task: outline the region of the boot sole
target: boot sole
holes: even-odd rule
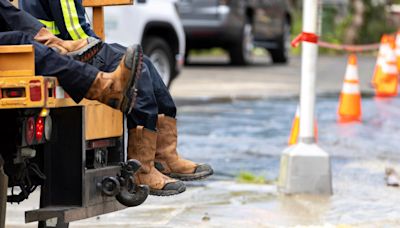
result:
[[[101,40],[96,39],[88,44],[88,45],[81,49],[73,52],[68,53],[67,55],[78,61],[84,62],[88,62],[92,60],[94,57],[100,50],[103,44]]]
[[[150,195],[159,196],[164,196],[162,197],[175,195],[185,192],[186,188],[187,187],[183,186],[177,190],[164,190],[150,189]]]
[[[143,61],[143,51],[140,45],[135,45],[128,48],[126,55],[124,64],[127,68],[131,70],[132,74],[128,82],[123,91],[123,97],[120,108],[123,113],[128,114],[132,111],[136,100],[137,94],[136,83],[140,76],[142,71]]]
[[[165,175],[169,176],[169,177],[183,181],[192,181],[204,179],[212,175],[213,175],[213,170],[212,170],[208,172],[203,172],[192,174],[180,174],[176,173],[164,174]]]

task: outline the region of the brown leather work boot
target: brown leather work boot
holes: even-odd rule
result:
[[[72,48],[70,49],[75,51],[69,51],[66,55],[70,56],[76,60],[83,62],[87,62],[91,61],[96,54],[101,50],[103,43],[102,41],[98,39],[93,37],[88,37],[90,38],[87,38],[85,43],[88,43],[82,47],[77,49],[76,48]],[[64,41],[66,46],[71,45],[72,47],[75,45],[79,45],[79,43],[68,43],[71,42],[79,42],[77,41]]]
[[[207,164],[197,164],[191,161],[183,159],[178,155],[177,148],[177,132],[176,119],[175,119],[162,114],[158,116],[157,126],[158,132],[156,154],[155,161],[155,165],[158,170],[164,174],[173,178],[179,179],[184,181],[188,181],[201,179],[209,176],[213,174],[213,170],[211,166]]]
[[[50,31],[43,27],[39,31],[34,38],[36,41],[41,43],[51,48],[57,52],[63,55],[68,55],[79,61],[87,62],[91,60],[98,52],[101,48],[102,44],[101,40],[93,37],[90,37],[86,39],[82,39],[74,41],[70,40],[63,40],[53,35]]]
[[[157,133],[146,129],[142,126],[138,126],[138,127],[130,130],[129,132],[128,155],[128,159],[135,159],[141,162],[142,166],[135,174],[135,180],[137,184],[144,185],[148,185],[150,188],[150,194],[160,196],[168,196],[178,194],[184,192],[186,188],[185,184],[182,182],[168,177],[159,172],[154,166],[154,160],[156,148]]]
[[[142,50],[140,45],[135,45],[128,48],[117,69],[113,72],[109,73],[103,72],[99,72],[96,78],[85,96],[85,98],[92,100],[97,100],[113,108],[121,110],[123,113],[128,114],[130,113],[134,105],[136,97],[136,82],[141,73],[143,58]]]

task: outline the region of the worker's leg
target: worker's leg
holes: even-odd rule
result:
[[[177,122],[175,118],[177,109],[171,96],[168,90],[154,66],[148,58],[145,58],[144,63],[145,67],[138,85],[139,91],[136,105],[133,112],[128,117],[128,123],[131,129],[139,125],[152,130],[156,127],[157,133],[156,151],[154,160],[156,168],[165,175],[182,180],[195,180],[204,178],[212,174],[213,170],[210,165],[204,164],[200,164],[184,159],[178,154],[177,147]]]
[[[35,69],[37,75],[52,76],[56,76],[62,86],[76,102],[78,102],[83,99],[90,87],[99,72],[99,70],[92,66],[81,62],[75,61],[71,58],[60,55],[51,49],[33,40],[32,36],[22,32],[16,31],[11,32],[6,32],[0,33],[0,44],[5,45],[9,45],[32,44],[35,49]]]
[[[123,46],[118,44],[113,44],[103,43],[102,47],[98,53],[94,56],[92,60],[88,61],[88,63],[94,66],[100,70],[103,71],[108,72],[113,71],[117,67],[119,62],[122,58],[127,48]]]
[[[99,71],[98,69],[88,64],[73,60],[72,58],[60,55],[50,48],[34,41],[32,36],[22,32],[5,32],[0,34],[0,44],[8,45],[31,44],[35,47],[35,60],[36,74],[47,76],[53,76],[57,77],[61,85],[77,103],[84,97],[88,99],[97,100],[114,108],[119,109],[125,113],[129,113],[133,106],[133,101],[135,100],[134,87],[136,80],[140,75],[142,63],[142,54],[140,46],[133,46],[128,48],[122,60],[114,71],[109,73]]]
[[[28,13],[22,10],[20,10],[15,7],[7,0],[0,0],[0,31],[4,32],[5,31],[23,31],[30,34],[31,36],[35,36],[39,31],[40,29],[44,27],[38,20]]]
[[[162,81],[158,74],[154,74],[154,68],[150,60],[146,56],[144,59],[144,66],[142,72],[142,74],[137,83],[137,87],[138,91],[135,106],[132,112],[128,117],[128,128],[131,129],[136,128],[136,126],[143,126],[147,129],[154,131],[156,130],[157,117],[159,110],[156,94],[160,94],[161,92],[156,93],[160,86],[157,77]],[[89,63],[102,71],[109,72],[115,69],[122,58],[126,49],[127,48],[118,44],[109,44],[105,43],[97,55]],[[159,106],[164,110],[166,105]],[[175,112],[170,111],[169,113],[174,114]],[[169,94],[165,86],[165,91]],[[156,85],[156,88],[153,86]]]
[[[176,116],[177,109],[172,97],[167,87],[162,80],[162,79],[155,67],[149,58],[145,57],[144,60],[144,64],[147,65],[150,73],[152,85],[158,108],[158,114],[163,114],[169,117],[175,118]]]
[[[185,191],[185,185],[180,181],[168,177],[159,172],[154,166],[154,161],[156,150],[157,139],[158,135],[156,131],[156,124],[158,112],[156,99],[154,93],[149,67],[145,63],[141,76],[138,82],[138,94],[134,109],[128,117],[129,138],[128,153],[128,159],[135,159],[141,162],[142,168],[134,175],[137,183],[150,186],[150,194],[155,195],[164,196],[178,194]]]
[[[184,180],[195,180],[204,178],[212,174],[213,170],[210,165],[204,164],[199,164],[182,158],[177,151],[177,141],[178,137],[177,128],[177,121],[175,118],[177,110],[173,100],[166,86],[162,80],[158,72],[150,61],[149,59],[145,59],[145,63],[148,67],[151,77],[154,94],[158,108],[157,128],[158,134],[155,161],[155,167],[164,174],[173,178]]]

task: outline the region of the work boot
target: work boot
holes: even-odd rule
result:
[[[146,129],[142,126],[137,127],[129,131],[128,155],[128,159],[135,159],[142,163],[142,167],[135,174],[135,180],[137,184],[142,185],[148,185],[150,188],[150,194],[158,196],[168,196],[178,194],[184,192],[186,188],[185,184],[182,182],[168,177],[159,172],[154,166],[154,160],[156,149],[157,133]]]
[[[66,54],[71,57],[78,61],[84,62],[88,62],[92,60],[95,55],[101,50],[103,42],[102,41],[98,39],[93,37],[90,37],[86,39],[85,43],[88,43],[82,47],[77,49],[75,48],[70,48],[70,49],[75,51],[70,51]],[[74,47],[74,45],[76,47],[80,44],[78,43],[69,43],[72,42],[78,42],[76,41],[65,41],[64,45]]]
[[[156,153],[155,160],[155,165],[158,170],[167,176],[185,181],[188,181],[202,179],[209,176],[213,174],[213,170],[211,166],[207,164],[197,164],[191,161],[183,159],[178,155],[177,148],[177,132],[176,119],[161,114],[158,116],[157,127],[158,132]]]
[[[73,58],[78,61],[85,62],[89,62],[100,50],[102,46],[102,41],[96,38],[92,37],[86,39],[74,40],[76,41],[68,40],[63,40],[56,37],[50,39],[44,44],[59,53],[63,55],[67,55]]]
[[[67,41],[61,39],[52,34],[50,31],[43,27],[39,31],[34,38],[34,40],[43,44],[51,48],[57,52],[63,55],[68,55],[79,61],[87,62],[95,56],[101,48],[102,44],[102,41],[96,38],[90,37],[86,39],[82,39],[74,41],[69,40]]]
[[[113,72],[109,73],[103,72],[99,72],[85,96],[85,98],[92,100],[97,100],[113,108],[121,110],[123,113],[128,114],[130,113],[134,105],[136,97],[136,82],[139,77],[140,76],[143,62],[143,53],[140,45],[136,45],[128,48],[117,69]]]

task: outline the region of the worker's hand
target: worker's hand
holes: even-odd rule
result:
[[[87,39],[83,39],[74,41],[66,41],[59,38],[54,35],[48,30],[44,27],[39,30],[39,31],[34,38],[35,40],[36,41],[41,43],[51,48],[61,54],[66,55],[67,53],[76,51],[88,45],[88,43]]]
[[[44,27],[42,27],[39,31],[34,38],[35,41],[39,42],[44,44],[48,42],[48,40],[53,39],[59,39],[54,35],[47,29]]]

